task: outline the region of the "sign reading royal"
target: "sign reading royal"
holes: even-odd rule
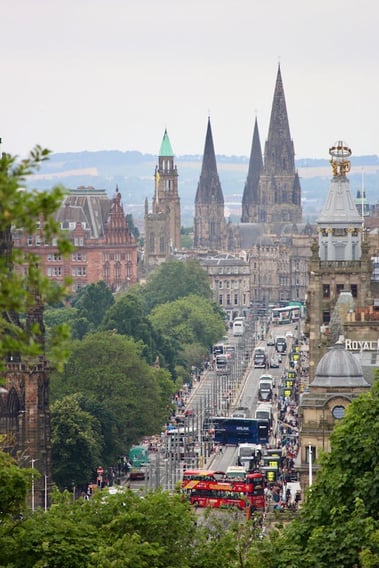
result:
[[[359,340],[345,339],[345,349],[351,351],[379,351],[379,339],[374,341]]]

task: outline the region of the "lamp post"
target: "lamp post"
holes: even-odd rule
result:
[[[32,477],[32,486],[31,490],[32,508],[33,513],[35,510],[35,491],[34,472],[34,463],[39,460],[31,458]]]

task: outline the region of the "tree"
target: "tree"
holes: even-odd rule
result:
[[[59,226],[54,220],[53,215],[63,199],[64,193],[63,188],[57,187],[48,192],[22,190],[27,177],[36,172],[42,162],[48,159],[49,151],[37,145],[30,153],[28,157],[20,161],[17,157],[3,153],[0,159],[0,312],[0,324],[2,339],[0,343],[0,362],[12,353],[25,360],[37,357],[43,353],[42,328],[35,323],[29,326],[24,316],[37,310],[46,303],[57,301],[62,295],[63,289],[49,282],[39,270],[37,257],[29,253],[22,252],[13,246],[11,231],[15,234],[20,230],[34,235],[38,225],[41,240],[49,240],[58,235],[58,251],[63,254],[71,250],[71,245],[60,232]],[[23,267],[27,265],[27,273],[25,277]],[[19,272],[15,269],[22,266]]]
[[[206,299],[211,299],[212,294],[207,273],[196,260],[191,259],[185,262],[173,260],[164,263],[157,268],[148,279],[144,288],[144,295],[148,311],[160,304],[171,302],[183,297],[194,294]]]
[[[14,459],[8,454],[0,450],[0,525],[11,518],[20,514],[24,510],[26,496],[29,489],[31,476],[31,471],[26,469],[20,469]]]
[[[79,393],[83,396],[79,399],[82,408],[95,416],[101,424],[105,445],[103,456],[104,463],[112,464],[119,455],[125,454],[131,445],[140,441],[142,437],[159,432],[165,417],[163,409],[167,405],[167,400],[161,400],[161,386],[156,376],[157,371],[148,365],[141,355],[143,346],[135,342],[131,338],[110,332],[100,332],[86,336],[82,341],[73,342],[71,355],[62,374],[54,374],[51,381],[51,397],[56,400],[68,394]]]
[[[116,301],[108,310],[103,321],[102,328],[106,330],[115,330],[122,335],[127,335],[131,337],[136,341],[142,341],[144,345],[143,353],[149,363],[152,363],[159,354],[156,338],[156,334],[150,321],[146,315],[146,310],[143,297],[138,287],[129,290],[120,297],[118,297]]]
[[[92,325],[94,331],[98,329],[107,311],[114,303],[114,298],[111,291],[104,281],[100,281],[86,286],[79,290],[77,297],[72,301],[73,305],[78,311],[79,318],[86,318]]]
[[[189,344],[198,346],[202,346],[204,355],[208,352],[210,346],[222,337],[225,332],[225,325],[222,319],[215,312],[213,304],[208,300],[192,295],[170,302],[155,307],[150,314],[150,319],[155,329],[174,344],[178,350]]]
[[[53,476],[54,482],[62,489],[71,485],[73,480],[77,486],[86,484],[92,477],[102,459],[103,439],[99,420],[81,408],[78,395],[74,394],[57,401],[51,406],[51,429]]]
[[[377,450],[377,442],[379,438],[379,382],[377,378],[368,394],[361,395],[350,404],[343,419],[335,428],[331,436],[331,453],[321,456],[321,468],[318,474],[316,483],[312,486],[297,519],[292,522],[282,534],[273,534],[271,541],[262,544],[262,550],[257,562],[262,562],[261,566],[287,566],[290,558],[294,568],[306,565],[321,568],[331,568],[343,566],[379,566],[379,454]]]

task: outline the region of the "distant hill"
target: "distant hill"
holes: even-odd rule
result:
[[[47,162],[43,163],[38,175],[33,176],[30,186],[42,189],[47,189],[56,184],[61,184],[70,189],[85,186],[106,189],[110,197],[114,192],[117,185],[122,196],[125,213],[132,213],[137,225],[141,226],[144,213],[144,199],[148,198],[150,205],[154,190],[154,173],[157,162],[157,156],[136,151],[125,151],[110,150],[106,151],[67,153],[53,154]],[[312,221],[318,216],[325,200],[329,186],[331,175],[331,169],[328,160],[308,158],[295,161],[301,179],[303,215],[305,221]],[[241,213],[241,201],[247,175],[249,158],[245,156],[231,156],[217,155],[218,171],[225,199],[226,216],[237,222]],[[192,224],[193,219],[194,201],[202,163],[202,155],[185,155],[175,157],[179,175],[179,191],[181,199],[182,225],[187,226]],[[374,204],[378,199],[379,175],[379,156],[352,157],[352,169],[349,176],[353,197],[362,186],[362,180],[364,171],[364,184],[368,201]]]

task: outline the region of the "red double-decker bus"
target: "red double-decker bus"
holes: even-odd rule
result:
[[[192,505],[199,507],[212,507],[216,508],[229,507],[238,507],[240,510],[249,507],[255,510],[265,510],[265,504],[264,486],[265,480],[263,474],[259,472],[251,473],[246,474],[245,479],[236,481],[226,477],[225,473],[206,470],[188,470],[183,474],[182,487],[182,492],[189,500]]]

